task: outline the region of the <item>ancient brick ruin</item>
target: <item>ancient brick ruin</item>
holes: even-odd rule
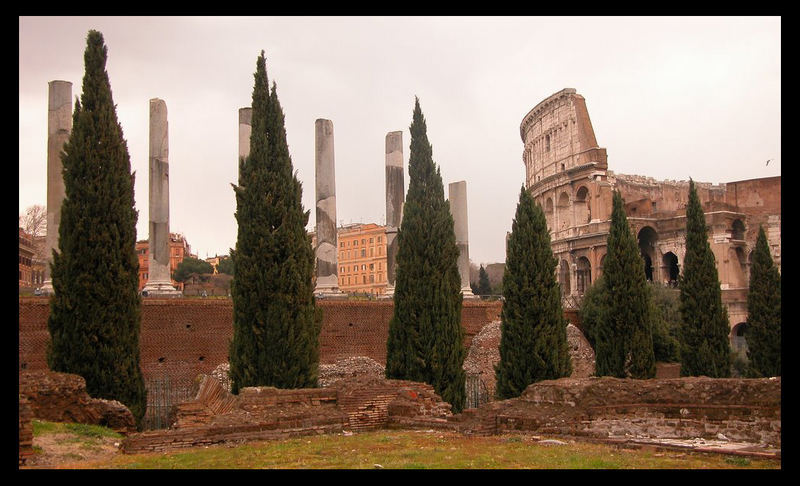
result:
[[[135,421],[130,411],[120,401],[92,398],[88,395],[84,378],[78,375],[45,371],[28,371],[19,373],[19,382],[20,408],[24,397],[32,417],[42,420],[57,422],[66,422],[90,424],[105,426],[123,434],[135,431]]]
[[[643,380],[607,378],[568,378],[531,384],[519,398],[493,402],[455,416],[428,384],[369,377],[345,378],[326,388],[291,390],[280,390],[269,387],[244,388],[238,396],[231,395],[213,377],[205,376],[199,382],[196,400],[177,406],[173,426],[169,429],[132,434],[123,441],[123,451],[130,453],[153,452],[238,441],[274,439],[329,433],[341,433],[388,428],[449,430],[469,435],[520,433],[601,440],[674,439],[705,438],[748,443],[757,448],[781,448],[781,379],[729,379],[691,378]]]
[[[212,376],[203,376],[199,381],[195,400],[176,406],[173,425],[170,429],[151,431],[131,435],[124,440],[122,447],[126,453],[143,453],[247,440],[282,439],[296,436],[368,430],[385,427],[394,416],[445,420],[450,414],[450,405],[441,401],[429,384],[369,377],[348,378],[337,382],[328,388],[285,390],[268,387],[250,387],[242,389],[238,395],[232,395]]]

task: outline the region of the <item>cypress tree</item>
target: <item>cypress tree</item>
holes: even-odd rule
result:
[[[432,159],[432,147],[428,140],[425,119],[417,98],[410,129],[411,135],[409,164],[410,184],[404,207],[402,223],[398,233],[398,251],[396,259],[396,278],[393,316],[390,323],[387,345],[386,377],[429,383],[443,399],[451,404],[453,412],[460,412],[464,406],[466,377],[463,368],[465,353],[463,342],[464,335],[461,323],[461,286],[457,263],[459,251],[455,241],[454,224],[444,192],[440,170]]]
[[[772,259],[764,229],[760,226],[755,248],[753,253],[750,274],[749,290],[747,302],[748,306],[747,332],[748,356],[750,361],[749,370],[753,377],[766,377],[781,376],[781,277]]]
[[[479,269],[479,273],[478,290],[477,295],[491,295],[491,288],[488,276],[488,274],[482,264]]]
[[[730,346],[728,340],[728,332],[729,328],[727,310],[722,304],[720,284],[714,256],[707,238],[707,229],[704,215],[694,183],[691,179],[686,214],[686,252],[682,274],[679,279],[682,324],[679,335],[680,342],[681,374],[687,376],[730,377]]]
[[[553,255],[544,212],[523,186],[507,247],[507,256],[503,284],[504,301],[501,314],[500,360],[495,369],[497,397],[501,399],[517,397],[533,382],[564,377],[571,375],[571,363],[561,302],[559,285],[556,279],[556,260]]]
[[[118,400],[130,409],[139,427],[146,410],[146,391],[139,361],[140,299],[138,292],[138,260],[135,250],[137,213],[134,198],[134,176],[131,172],[129,152],[119,123],[106,70],[107,50],[101,32],[90,30],[84,55],[85,69],[80,100],[76,100],[71,134],[62,154],[65,195],[62,205],[59,232],[58,252],[53,251],[52,278],[55,295],[51,298],[48,326],[51,339],[47,351],[48,367],[54,371],[77,374],[85,379],[88,393],[91,397]]]
[[[607,375],[622,378],[629,377],[643,379],[655,377],[655,363],[652,333],[650,292],[647,286],[644,271],[644,263],[641,257],[636,240],[628,224],[621,195],[615,190],[613,197],[613,205],[610,231],[608,237],[603,279],[606,296],[605,304],[607,313],[603,322],[595,331],[596,353],[596,375],[601,376]]]
[[[234,186],[237,207],[235,215],[238,223],[236,248],[230,252],[235,271],[231,286],[233,305],[233,338],[230,344],[230,372],[233,393],[250,386],[273,386],[279,388],[304,388],[317,386],[319,354],[318,339],[322,317],[316,309],[313,288],[314,257],[310,239],[305,229],[310,214],[302,206],[302,186],[294,174],[286,140],[283,111],[279,102],[275,82],[269,90],[264,51],[257,60],[252,101],[252,127],[249,156],[239,160],[239,184]]]

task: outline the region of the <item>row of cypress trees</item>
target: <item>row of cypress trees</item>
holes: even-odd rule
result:
[[[82,94],[73,114],[73,130],[62,157],[65,191],[59,230],[59,252],[53,252],[52,276],[55,294],[50,303],[48,364],[51,369],[84,376],[90,396],[119,400],[130,408],[139,426],[146,410],[146,392],[139,364],[140,301],[135,243],[137,218],[130,161],[105,69],[107,51],[102,34],[93,30],[88,33]],[[239,182],[234,186],[238,235],[231,257],[235,272],[231,286],[235,330],[229,347],[233,393],[244,387],[266,385],[284,388],[312,387],[317,385],[321,315],[313,296],[314,254],[305,228],[310,214],[301,207],[302,186],[293,171],[276,84],[269,88],[264,51],[256,61],[250,154],[239,161]],[[457,413],[465,403],[464,334],[461,324],[461,295],[453,221],[445,195],[440,170],[433,160],[426,124],[417,98],[412,117],[409,167],[410,184],[398,237],[397,272],[393,314],[387,341],[386,377],[430,383]],[[508,243],[502,315],[501,359],[496,368],[498,398],[518,396],[531,382],[568,376],[571,370],[556,270],[544,214],[523,186]],[[604,277],[596,284],[599,305],[587,321],[597,354],[597,375],[645,378],[655,375],[650,294],[644,283],[643,264],[625,216],[622,198],[615,192]],[[687,212],[687,252],[681,281],[681,356],[684,375],[728,376],[727,320],[713,258],[707,239],[704,216],[692,181]],[[750,353],[754,376],[780,375],[780,277],[770,258],[765,235],[761,228],[751,271],[750,318]]]

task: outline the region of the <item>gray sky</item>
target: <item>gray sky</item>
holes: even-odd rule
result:
[[[95,29],[103,33],[108,50],[107,72],[136,177],[137,239],[148,239],[148,155],[149,99],[162,98],[169,112],[170,230],[183,233],[200,258],[226,253],[236,242],[235,198],[230,184],[238,181],[238,108],[250,106],[257,56],[265,49],[270,83],[275,80],[284,113],[292,163],[303,185],[303,206],[311,212],[309,230],[315,225],[314,123],[318,117],[333,120],[335,141],[337,221],[385,223],[385,134],[402,129],[407,187],[409,132],[415,95],[419,97],[436,163],[440,166],[444,183],[467,181],[470,259],[476,263],[504,262],[505,233],[510,230],[525,173],[519,127],[523,117],[540,101],[567,86],[584,96],[600,147],[607,148],[609,169],[619,173],[716,183],[781,175],[781,18],[775,17],[95,17],[19,17],[19,212],[34,204],[46,204],[47,83],[55,79],[73,82],[73,98],[81,94],[87,31]]]

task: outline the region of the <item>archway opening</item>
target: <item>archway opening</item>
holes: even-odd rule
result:
[[[562,294],[563,295],[569,295],[571,292],[570,284],[570,280],[569,263],[565,260],[561,260],[559,271],[559,282]]]
[[[746,357],[748,348],[746,339],[747,331],[747,322],[740,322],[733,327],[731,331],[731,344],[733,351],[743,357]]]
[[[653,267],[652,263],[655,258],[656,252],[656,245],[658,238],[656,231],[651,226],[644,226],[639,232],[637,238],[641,255],[644,261],[644,266],[646,278],[649,281],[653,281]]]
[[[589,260],[585,257],[580,257],[577,262],[576,275],[576,285],[578,294],[583,295],[591,284],[591,266]]]
[[[554,229],[553,225],[554,211],[553,198],[547,197],[545,202],[544,209],[548,230],[552,232]]]
[[[672,252],[668,252],[663,256],[662,261],[665,272],[665,279],[668,286],[673,287],[677,286],[679,275],[678,257]]]
[[[731,240],[744,240],[745,231],[745,227],[743,223],[740,219],[733,220],[731,231]]]
[[[576,193],[574,203],[574,211],[576,224],[586,224],[590,222],[591,218],[591,213],[589,203],[589,192],[587,186],[581,186]]]
[[[569,196],[566,192],[562,192],[559,197],[558,201],[557,210],[557,216],[558,226],[557,231],[563,231],[572,226],[570,219],[570,205]]]

